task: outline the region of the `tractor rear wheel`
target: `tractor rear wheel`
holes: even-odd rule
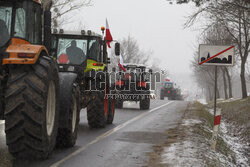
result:
[[[80,91],[78,86],[73,86],[72,95],[70,100],[70,104],[69,111],[67,114],[68,122],[65,122],[66,125],[67,123],[67,128],[59,128],[58,131],[57,140],[57,144],[56,142],[57,147],[65,148],[72,147],[75,145],[77,139],[78,129],[79,129],[80,113],[81,108],[80,105]]]
[[[115,106],[116,104],[116,108],[122,109],[123,107],[123,101],[119,99],[117,99],[116,102]]]
[[[160,98],[160,100],[164,100],[164,97],[161,93]]]
[[[9,151],[13,156],[18,158],[39,159],[46,159],[53,150],[55,145],[58,127],[59,105],[57,100],[59,95],[59,90],[58,69],[56,64],[51,57],[41,55],[35,65],[16,65],[10,68],[5,97],[6,108],[5,115],[5,125],[6,141]]]
[[[140,109],[142,110],[146,110],[150,108],[150,98],[144,98],[146,99],[141,99],[140,102]]]

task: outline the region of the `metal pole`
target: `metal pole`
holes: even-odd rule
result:
[[[218,133],[219,127],[220,126],[216,125],[215,117],[216,119],[216,110],[217,94],[217,66],[215,66],[215,77],[214,92],[214,124],[212,137],[211,142],[211,147],[214,151],[216,148],[216,144]]]
[[[214,118],[216,114],[216,109],[217,95],[217,66],[215,66],[215,78],[214,91]]]

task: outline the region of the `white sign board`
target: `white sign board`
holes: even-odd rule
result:
[[[199,65],[209,65],[228,66],[233,66],[234,62],[235,52],[234,46],[230,45],[226,46],[214,45],[207,45],[201,44],[199,47],[199,59],[198,61]]]

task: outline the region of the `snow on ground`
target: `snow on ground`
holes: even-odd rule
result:
[[[205,98],[201,99],[198,99],[196,100],[202,104],[206,105],[207,103]]]
[[[188,166],[197,167],[204,166],[203,160],[201,158],[197,157],[197,153],[199,149],[200,145],[195,144],[193,141],[194,140],[185,140],[175,143],[171,144],[169,147],[165,147],[161,157],[162,159],[162,164],[166,164],[173,167]],[[184,128],[192,126],[196,124],[200,124],[201,122],[200,120],[192,119],[184,119],[182,123],[182,126],[186,127]]]
[[[5,121],[0,120],[0,125],[5,123]]]
[[[198,124],[203,123],[199,120],[195,119],[187,119],[183,120],[183,121],[182,125],[185,126],[190,126],[196,124]]]
[[[241,99],[239,98],[231,98],[227,99],[226,100],[224,99],[217,99],[217,103],[222,103],[236,101]],[[244,100],[245,100],[245,99],[244,98]]]
[[[241,166],[243,167],[247,167],[249,159],[244,155],[244,150],[248,150],[246,149],[249,148],[249,147],[247,143],[241,143],[241,139],[237,136],[232,136],[228,135],[229,133],[227,127],[233,126],[234,125],[230,125],[222,121],[220,125],[220,129],[221,135],[220,135],[223,139],[228,145],[233,152],[235,153],[236,159],[236,163]]]
[[[184,142],[174,143],[169,147],[165,148],[164,149],[162,157],[162,164],[168,164],[168,165],[173,167],[188,166],[197,167],[204,166],[202,159],[198,159],[196,154],[197,150],[197,145],[195,146],[193,142],[187,141],[182,141]]]
[[[210,139],[204,138],[205,137],[195,135],[191,133],[186,136],[183,140],[179,140],[178,139],[176,143],[172,143],[169,147],[165,147],[162,153],[161,157],[163,165],[174,167],[186,166],[195,167],[206,166],[206,160],[210,160],[215,166],[229,167],[248,167],[249,165],[248,163],[249,159],[244,155],[244,151],[249,147],[247,143],[244,144],[240,142],[240,138],[236,136],[231,136],[229,130],[230,126],[224,122],[222,122],[220,127],[220,131],[219,135],[234,153],[235,155],[236,165],[233,163],[234,161],[231,156],[226,156],[220,152],[214,151],[210,148]],[[193,125],[203,123],[199,120],[193,119],[184,119],[182,122],[182,128],[192,129]],[[204,130],[207,131],[212,132],[211,129],[206,126],[205,125]],[[213,111],[211,108],[208,112],[213,115]]]

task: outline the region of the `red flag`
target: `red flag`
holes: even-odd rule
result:
[[[170,82],[170,79],[168,78],[166,78],[165,81]]]
[[[107,18],[106,20],[106,39],[108,47],[111,48],[110,44],[113,40],[112,35],[111,35],[108,23]]]

